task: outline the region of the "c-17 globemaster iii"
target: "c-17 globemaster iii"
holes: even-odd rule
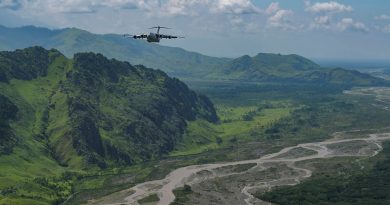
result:
[[[183,37],[170,35],[160,34],[160,29],[170,29],[170,28],[158,26],[150,28],[151,29],[157,29],[157,33],[155,33],[151,32],[150,34],[132,35],[128,34],[122,35],[125,37],[137,39],[147,39],[148,42],[156,42],[156,43],[160,42],[161,39],[168,39],[185,38]]]

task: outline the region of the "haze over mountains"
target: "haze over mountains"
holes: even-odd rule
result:
[[[325,69],[313,62],[303,57],[296,55],[289,55],[269,54],[261,53],[253,57],[245,55],[236,59],[209,57],[198,53],[186,51],[185,49],[162,46],[155,44],[147,43],[141,40],[125,39],[120,35],[114,34],[100,35],[90,33],[86,31],[74,28],[70,28],[57,30],[52,30],[30,26],[18,28],[8,28],[0,25],[0,50],[12,50],[37,45],[42,46],[48,49],[55,48],[69,57],[78,52],[93,52],[100,53],[110,58],[128,61],[133,64],[141,64],[145,66],[162,70],[173,76],[181,78],[197,78],[213,80],[246,80],[258,82],[271,81],[277,81],[281,82],[286,81],[305,83],[332,83],[341,84],[374,85],[386,83],[381,79],[376,78],[366,74],[362,74],[355,71],[349,71],[342,69]]]
[[[116,34],[99,35],[75,28],[69,28],[57,30],[50,30],[46,28],[40,28],[32,26],[28,26],[19,28],[9,28],[0,26],[0,50],[11,50],[24,48],[32,46],[41,46],[48,49],[55,48],[68,57],[72,57],[77,52],[91,52],[101,53],[109,58],[113,58],[130,62],[134,65],[141,64],[149,67],[161,69],[170,74],[177,76],[184,76],[189,74],[193,74],[195,68],[197,72],[204,73],[216,66],[228,61],[230,59],[224,58],[216,58],[203,55],[193,52],[184,51],[185,49],[168,47],[146,42],[141,40],[128,39]],[[198,65],[203,65],[199,69]]]

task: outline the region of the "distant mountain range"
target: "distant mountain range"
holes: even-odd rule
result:
[[[217,73],[220,77],[222,73],[222,77],[229,79],[241,79],[257,81],[258,80],[270,80],[282,78],[292,78],[298,75],[308,71],[318,70],[321,69],[320,66],[309,60],[297,55],[289,55],[271,54],[261,53],[253,57],[246,55],[228,62],[221,66]]]
[[[30,26],[15,28],[8,28],[0,25],[0,50],[12,50],[36,45],[44,47],[48,49],[54,48],[60,51],[70,58],[77,52],[95,52],[100,53],[110,58],[127,61],[133,64],[141,64],[153,68],[160,69],[166,72],[170,75],[184,79],[189,78],[216,80],[242,80],[258,82],[287,82],[310,83],[328,83],[358,85],[379,85],[388,84],[384,80],[354,71],[350,71],[340,68],[332,69],[322,68],[315,63],[303,57],[296,55],[285,55],[261,53],[253,57],[245,55],[236,59],[209,57],[195,52],[190,52],[180,48],[168,47],[133,39],[125,39],[121,35],[113,34],[100,35],[74,28],[69,28],[56,30],[52,30]]]
[[[134,65],[141,64],[148,67],[161,69],[171,75],[176,76],[187,76],[196,73],[203,75],[222,63],[231,60],[227,58],[218,58],[206,56],[193,52],[189,52],[180,48],[161,46],[157,44],[149,43],[145,41],[125,38],[121,35],[113,34],[99,35],[75,28],[70,28],[54,30],[32,26],[28,26],[17,28],[8,28],[0,25],[0,50],[9,50],[20,49],[33,46],[41,46],[47,49],[55,48],[71,59],[75,53],[82,52],[93,52],[100,53],[107,57],[130,62]]]
[[[226,79],[235,80],[242,80],[258,82],[276,82],[311,83],[334,84],[359,85],[363,86],[368,85],[388,85],[389,83],[382,79],[366,74],[361,73],[357,71],[338,68],[323,68],[310,60],[298,55],[291,55],[269,54],[261,53],[253,57],[247,56],[247,55],[233,60],[223,65],[208,77],[217,79],[222,77]]]

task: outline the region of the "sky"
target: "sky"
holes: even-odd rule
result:
[[[222,57],[236,57],[248,54],[266,53],[297,54],[316,59],[333,59],[362,61],[367,60],[390,60],[390,0],[337,0],[333,1],[309,0],[99,0],[0,0],[0,24],[11,27],[30,25],[45,27],[54,29],[58,28],[75,27],[95,33],[124,33],[135,34],[151,32],[148,27],[160,25],[174,28],[162,31],[167,34],[186,36],[184,39],[168,40],[161,41],[162,45],[178,47],[208,55]]]

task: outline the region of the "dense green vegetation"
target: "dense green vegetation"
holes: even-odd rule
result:
[[[24,80],[30,80],[38,77],[39,76],[43,76],[47,75],[48,68],[53,59],[51,59],[49,55],[49,51],[42,48],[35,48],[37,49],[17,50],[14,52],[1,52],[0,57],[0,61],[1,65],[0,70],[0,81],[4,82],[8,82],[12,78]]]
[[[286,102],[272,103],[271,102],[266,106],[262,105],[256,106],[247,106],[233,107],[223,106],[217,107],[217,112],[220,118],[221,123],[215,124],[200,120],[189,123],[187,130],[182,140],[171,154],[171,156],[191,155],[201,153],[207,151],[229,147],[230,147],[236,143],[238,138],[242,141],[253,140],[253,136],[260,130],[263,130],[272,126],[276,122],[290,115],[291,111],[296,109]]]
[[[216,103],[217,112],[220,118],[220,124],[214,125],[198,121],[190,123],[183,141],[171,155],[176,156],[197,154],[205,152],[210,155],[213,151],[224,150],[228,153],[224,158],[233,160],[238,158],[245,159],[257,157],[252,149],[264,149],[271,147],[274,151],[284,146],[305,142],[322,140],[330,137],[332,132],[357,129],[373,129],[387,127],[390,122],[389,113],[385,112],[379,108],[371,106],[373,99],[366,97],[349,96],[341,94],[343,90],[350,88],[346,85],[341,85],[279,84],[267,84],[230,82],[224,81],[219,82],[201,81],[188,81],[189,85],[199,92],[204,93]],[[249,120],[245,118],[250,114],[253,118]]]
[[[179,205],[186,204],[184,203],[188,200],[187,195],[193,193],[191,187],[192,186],[186,185],[183,186],[185,187],[176,189],[172,192],[174,193],[176,197],[174,203],[173,201],[172,205]]]
[[[154,195],[151,195],[140,200],[138,200],[138,203],[142,205],[143,204],[145,204],[153,202],[158,202],[159,200],[159,196],[158,198],[157,194],[152,194]]]
[[[209,99],[192,91],[183,83],[177,79],[168,77],[164,72],[139,66],[135,67],[126,62],[110,60],[99,54],[87,53],[76,54],[73,59],[68,59],[56,50],[46,50],[40,47],[33,47],[13,52],[0,52],[0,71],[4,77],[0,85],[0,129],[1,133],[0,144],[0,191],[0,204],[57,204],[79,190],[73,187],[85,178],[98,175],[101,169],[109,169],[108,174],[115,168],[135,164],[150,160],[157,159],[171,151],[180,140],[189,121],[204,120],[211,123],[218,120],[213,105]],[[88,182],[90,187],[97,188],[99,184],[94,184],[93,180]]]
[[[267,193],[258,195],[261,199],[279,204],[337,204],[341,205],[354,204],[390,204],[390,199],[388,194],[390,190],[390,143],[384,143],[384,149],[379,156],[375,158],[373,167],[362,169],[357,167],[357,163],[361,166],[367,166],[367,160],[358,163],[344,162],[346,164],[330,162],[313,164],[318,170],[315,175],[310,179],[296,186],[279,188]]]
[[[153,158],[171,150],[184,131],[186,120],[192,121],[198,118],[216,122],[217,118],[212,104],[205,96],[199,96],[188,89],[186,85],[175,79],[171,79],[162,72],[152,70],[141,67],[132,67],[128,64],[117,61],[111,61],[101,56],[93,54],[77,54],[74,58],[74,71],[69,77],[76,95],[69,99],[69,116],[72,122],[82,122],[74,125],[72,136],[79,136],[76,148],[78,152],[87,153],[91,150],[101,156],[105,154],[113,159],[121,161],[126,164]],[[92,155],[91,161],[99,160]]]
[[[17,107],[7,98],[4,96],[0,94],[0,155],[3,154],[8,154],[12,152],[12,149],[16,142],[17,141],[11,128],[8,121],[15,118],[18,111]]]

